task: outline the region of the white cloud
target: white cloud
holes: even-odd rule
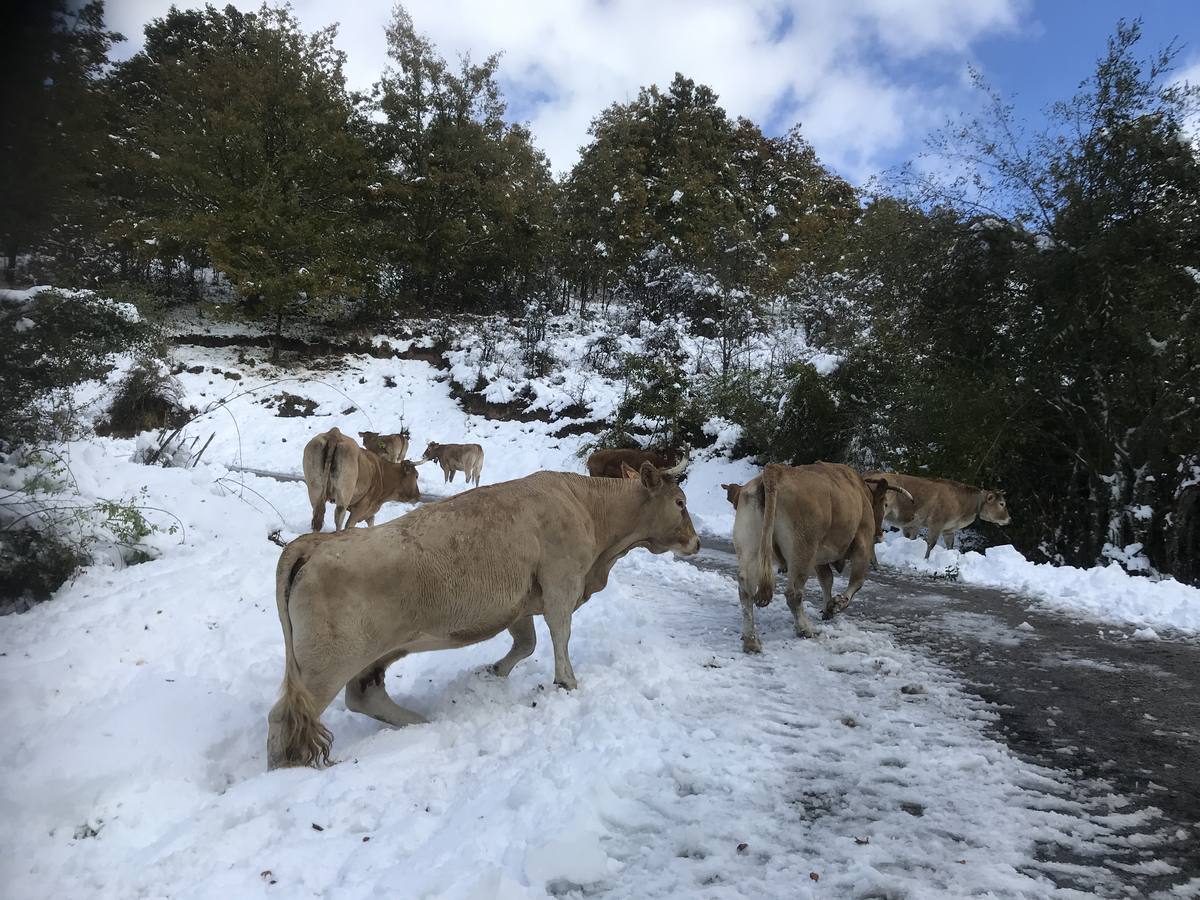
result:
[[[1176,73],[1175,83],[1186,84],[1194,88],[1200,88],[1200,58],[1196,58],[1192,64]],[[1200,106],[1193,106],[1191,114],[1183,123],[1183,130],[1195,145],[1200,146]]]
[[[515,114],[528,122],[557,171],[571,167],[592,118],[610,103],[631,100],[641,85],[669,83],[676,70],[713,87],[731,115],[746,115],[768,128],[782,129],[799,120],[821,157],[855,180],[867,176],[941,117],[945,94],[928,90],[928,70],[940,70],[953,83],[978,39],[1019,29],[1029,0],[923,0],[919,4],[886,0],[760,0],[721,2],[714,0],[504,0],[412,0],[406,5],[416,24],[449,59],[466,52],[478,59],[502,49],[501,79]],[[369,87],[387,62],[383,28],[391,12],[385,4],[294,0],[295,13],[307,29],[341,21],[339,44],[348,54],[347,75],[353,87]],[[109,22],[136,40],[146,19],[166,12],[170,0],[111,0]],[[234,0],[239,9],[253,9],[258,3]]]

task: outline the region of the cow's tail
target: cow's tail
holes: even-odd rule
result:
[[[752,598],[757,605],[763,606],[769,603],[775,589],[773,542],[778,486],[782,468],[775,464],[770,464],[765,467],[762,475],[763,501],[763,517],[757,556],[753,571]]]
[[[285,643],[285,671],[279,699],[269,718],[268,755],[270,769],[285,766],[319,766],[330,763],[332,734],[321,722],[313,697],[304,683],[294,650],[290,606],[291,588],[307,560],[308,540],[300,539],[291,543],[281,555],[276,574],[277,605]]]
[[[333,477],[335,473],[337,452],[340,447],[340,433],[335,426],[327,435],[323,456],[322,469],[322,484],[325,502],[336,502],[334,496]]]

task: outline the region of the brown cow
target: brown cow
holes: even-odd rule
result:
[[[312,509],[312,531],[320,531],[323,526],[326,502],[335,503],[335,530],[351,528],[364,519],[370,527],[381,505],[387,501],[417,502],[419,493],[416,465],[407,461],[393,463],[361,448],[335,427],[310,439],[303,452],[303,470]],[[342,517],[348,513],[344,526]]]
[[[586,464],[590,476],[595,477],[621,478],[624,464],[636,470],[645,462],[673,476],[680,476],[686,467],[688,460],[688,449],[679,450],[661,449],[603,449],[593,452],[588,458]]]
[[[268,766],[313,765],[328,762],[332,735],[320,722],[321,713],[344,686],[347,707],[398,727],[425,721],[421,716],[397,705],[384,690],[384,673],[389,664],[411,653],[462,647],[484,641],[507,629],[514,640],[510,651],[492,666],[493,674],[507,676],[516,663],[532,654],[536,644],[533,616],[543,615],[553,643],[555,683],[569,690],[578,686],[568,653],[573,611],[606,585],[613,564],[635,547],[693,555],[700,547],[682,492],[672,479],[645,464],[635,480],[597,480],[570,473],[544,472],[474,490],[420,508],[376,528],[304,536],[290,543],[281,554],[276,573],[277,604],[285,642],[285,671],[280,698],[268,715]]]
[[[422,457],[426,461],[437,461],[442,469],[446,483],[451,483],[457,470],[463,472],[467,483],[474,481],[475,487],[479,486],[483,462],[483,448],[477,444],[441,444],[430,441]]]
[[[399,463],[405,458],[409,444],[409,436],[407,432],[392,434],[384,434],[368,431],[363,431],[358,433],[364,448],[394,463]]]
[[[821,462],[797,467],[774,464],[766,466],[763,473],[735,491],[733,485],[726,486],[727,494],[737,507],[733,538],[739,564],[739,594],[743,617],[743,645],[745,652],[762,652],[752,606],[766,607],[772,599],[775,583],[773,562],[777,562],[789,575],[785,596],[794,618],[797,636],[810,637],[814,633],[803,607],[803,589],[809,575],[815,572],[824,593],[823,619],[829,619],[847,606],[864,582],[873,556],[876,525],[872,491],[857,472],[844,465]],[[850,580],[844,594],[832,595],[834,573],[831,566],[849,560],[851,569]]]
[[[885,512],[885,497],[889,491],[901,493],[911,501],[912,497],[904,488],[888,483],[887,479],[881,476],[863,478],[871,493],[873,516],[875,527],[875,544],[882,540],[882,525]],[[725,484],[720,485],[726,492],[727,499],[736,510],[742,486],[735,483]],[[838,573],[842,571],[845,560],[831,563]],[[786,572],[786,563],[781,562],[781,571]],[[874,563],[874,548],[872,548],[872,563]]]
[[[925,558],[928,559],[940,536],[944,539],[946,548],[952,548],[956,531],[972,524],[977,518],[1002,526],[1012,521],[1003,492],[981,488],[946,479],[911,476],[898,473],[868,472],[866,478],[885,477],[888,482],[906,488],[907,495],[889,495],[884,502],[884,515],[886,520],[900,527],[908,538],[916,538],[921,526],[927,529]]]

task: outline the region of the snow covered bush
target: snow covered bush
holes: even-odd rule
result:
[[[6,610],[19,609],[47,597],[81,565],[104,555],[121,564],[147,558],[141,540],[154,530],[139,510],[144,504],[137,500],[82,497],[73,483],[67,459],[61,451],[62,443],[82,437],[87,427],[71,390],[76,384],[105,376],[114,366],[118,354],[147,350],[153,332],[131,305],[113,302],[87,291],[30,290],[0,292],[0,431],[0,561],[0,596],[13,599]]]
[[[140,360],[119,383],[106,420],[97,430],[102,433],[118,437],[132,437],[144,431],[181,427],[188,417],[188,411],[182,403],[183,390],[162,361],[148,357]]]
[[[131,305],[118,304],[87,291],[70,292],[36,289],[0,292],[0,372],[0,445],[11,447],[49,440],[61,440],[79,433],[79,423],[70,404],[69,388],[83,380],[99,378],[112,368],[112,355],[149,346],[151,331]]]
[[[118,566],[141,562],[152,558],[154,552],[143,541],[160,529],[146,517],[147,493],[144,487],[139,494],[115,499],[84,496],[74,478],[67,457],[53,450],[42,449],[10,454],[0,478],[0,600],[0,614],[20,611],[46,599],[84,565],[102,560]],[[177,526],[171,525],[167,532],[174,533]]]

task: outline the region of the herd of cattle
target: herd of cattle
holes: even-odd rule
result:
[[[395,703],[383,687],[387,666],[410,653],[464,647],[509,631],[513,646],[489,671],[504,677],[536,648],[533,616],[542,615],[552,639],[555,684],[569,690],[578,686],[568,653],[573,612],[606,585],[613,564],[635,547],[690,556],[701,546],[676,479],[687,468],[687,451],[598,450],[586,462],[590,476],[547,471],[479,488],[484,452],[478,444],[429,444],[420,460],[408,461],[408,436],[360,432],[362,447],[335,428],[310,440],[303,453],[304,475],[313,509],[312,532],[287,544],[276,569],[277,604],[285,641],[285,671],[280,697],[268,716],[268,767],[329,763],[332,736],[319,717],[343,688],[347,707],[398,727],[426,721]],[[814,634],[801,600],[808,576],[816,575],[824,595],[823,619],[845,608],[866,579],[885,520],[901,527],[910,538],[927,528],[927,557],[940,536],[951,546],[956,531],[980,519],[1005,526],[1010,520],[1003,494],[951,481],[872,471],[862,474],[845,465],[820,462],[803,466],[770,465],[744,485],[722,485],[736,512],[733,532],[746,652],[761,652],[753,608],[767,606],[774,595],[776,567],[786,574],[785,596],[800,637]],[[370,526],[384,501],[418,501],[417,466],[437,460],[448,483],[460,470],[477,488],[416,509],[379,527],[352,529],[361,520]],[[327,502],[335,503],[335,532],[320,534]],[[833,595],[833,576],[849,564],[849,583],[843,593]]]

